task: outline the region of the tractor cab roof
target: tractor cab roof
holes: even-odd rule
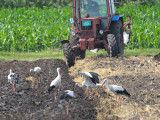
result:
[[[97,17],[106,17],[111,15],[115,13],[114,2],[114,0],[97,0],[99,1],[95,0],[75,0],[75,7],[73,8],[75,8],[74,12],[75,10],[74,16],[77,18],[82,18]]]

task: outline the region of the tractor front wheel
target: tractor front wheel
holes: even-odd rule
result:
[[[68,44],[67,42],[62,45],[63,49],[64,57],[65,57],[66,65],[69,67],[73,66],[75,62],[75,58],[74,58],[72,50],[70,45],[68,41]]]
[[[118,52],[119,54],[123,54],[124,52],[124,47],[123,32],[124,31],[123,28],[122,21],[118,20],[120,21],[115,21],[111,23],[110,29],[112,33],[113,35],[114,33],[117,42]]]
[[[114,57],[118,55],[118,51],[117,42],[114,34],[107,34],[107,38],[110,51],[109,49],[109,55],[110,57]]]

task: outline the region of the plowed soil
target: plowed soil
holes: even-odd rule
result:
[[[150,120],[158,120],[160,117],[160,53],[156,56],[129,56],[114,58],[109,58],[105,56],[98,56],[87,58],[83,60],[77,60],[75,66],[67,68],[64,61],[57,59],[43,59],[35,61],[0,61],[0,120],[66,120],[64,119],[73,120],[122,120],[139,120],[143,119]],[[62,79],[62,85],[59,91],[57,91],[57,98],[63,90],[69,89],[73,91],[75,82],[81,83],[84,79],[76,75],[79,72],[84,72],[88,71],[97,72],[100,76],[100,82],[107,78],[110,84],[114,84],[123,86],[131,95],[130,99],[124,96],[121,97],[121,108],[118,103],[115,109],[114,106],[115,95],[111,92],[109,92],[105,86],[100,88],[101,89],[91,91],[91,96],[84,101],[85,93],[85,89],[78,88],[76,92],[76,99],[70,101],[69,113],[68,117],[66,114],[65,101],[54,100],[54,95],[48,93],[48,88],[51,82],[57,75],[56,67],[60,67],[64,72]],[[19,83],[16,87],[16,93],[12,94],[12,85],[8,83],[7,77],[9,73],[9,69],[11,69],[20,76]],[[35,82],[35,78],[28,75],[30,69],[35,67],[38,66],[42,68],[43,72],[41,75],[41,84],[37,87]]]
[[[77,98],[72,101],[70,101],[70,113],[67,117],[66,112],[65,101],[59,101],[58,97],[62,91],[69,89],[69,90],[73,90],[74,88],[74,83],[68,73],[68,69],[65,64],[66,63],[62,60],[54,59],[44,59],[46,60],[28,61],[14,61],[6,62],[0,61],[0,116],[0,120],[61,120],[68,119],[70,120],[95,119],[96,113],[96,112],[93,108],[92,102],[89,100],[84,100],[84,91],[82,90],[78,90],[77,93]],[[48,90],[49,86],[51,82],[57,75],[57,67],[60,67],[64,72],[63,76],[62,77],[62,86],[58,92],[57,93],[57,100],[54,100],[54,95],[52,94],[49,95]],[[18,86],[16,86],[16,92],[14,95],[12,92],[12,85],[8,83],[8,79],[7,77],[9,73],[9,69],[11,69],[16,73],[18,73],[20,77]],[[35,80],[30,79],[29,74],[29,70],[35,67],[38,66],[42,68],[43,72],[41,75],[41,81],[39,86],[37,88]]]

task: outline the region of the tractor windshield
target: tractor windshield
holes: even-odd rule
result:
[[[107,7],[107,5],[106,0],[80,0],[80,14],[81,18],[96,17],[103,17],[108,16]],[[76,8],[78,12],[78,4],[76,7]]]

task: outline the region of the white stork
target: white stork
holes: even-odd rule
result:
[[[48,91],[50,95],[50,93],[54,88],[54,97],[56,101],[56,94],[55,89],[59,88],[61,85],[61,73],[65,73],[60,69],[62,68],[57,68],[57,70],[58,76],[52,81],[48,90]]]
[[[93,72],[86,72],[82,73],[84,72],[79,72],[78,75],[80,75],[84,77],[85,77],[85,79],[82,84],[83,85],[81,85],[77,83],[75,83],[74,91],[75,91],[77,86],[82,87],[87,87],[87,96],[85,97],[86,99],[89,95],[89,88],[96,88],[102,85],[103,84],[99,84],[99,80],[98,76],[99,76],[97,73]]]
[[[62,99],[66,100],[66,103],[67,115],[69,114],[69,100],[73,98],[75,98],[74,91],[68,90],[66,90],[63,92],[62,93],[60,96],[60,100],[64,100]]]
[[[34,73],[36,75],[37,87],[39,82],[40,84],[40,74],[42,73],[42,69],[39,67],[35,67],[34,69],[30,69],[29,75],[31,76],[31,73]],[[39,76],[39,80],[38,82],[38,78]]]
[[[127,92],[126,89],[123,88],[123,87],[115,85],[110,85],[109,86],[108,81],[109,80],[105,79],[103,85],[105,83],[108,88],[109,91],[111,91],[116,94],[116,98],[114,107],[116,107],[117,95],[126,95],[124,96],[130,97],[131,96],[130,93]],[[119,97],[120,102],[120,106],[121,108],[121,103],[120,96]]]
[[[96,53],[100,50],[97,48],[94,49],[90,50],[91,52]]]
[[[130,37],[129,33],[128,33],[124,31],[123,33],[124,43],[127,45],[130,41]]]
[[[19,75],[17,74],[12,72],[11,68],[10,70],[10,74],[8,76],[8,83],[9,81],[12,85],[13,93],[15,93],[15,87],[17,83],[18,85]]]

